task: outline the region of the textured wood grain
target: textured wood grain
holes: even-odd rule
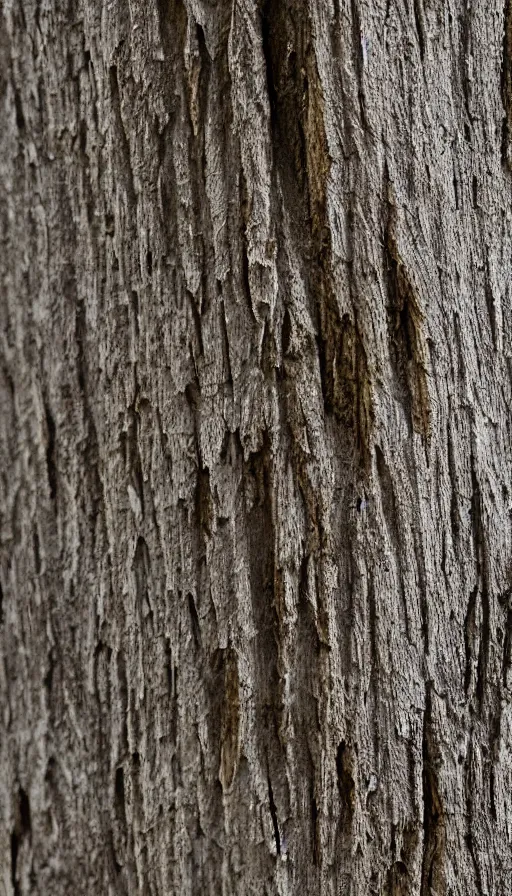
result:
[[[510,4],[455,0],[265,0],[89,0],[5,0],[0,5],[0,218],[0,894],[321,894],[325,896],[509,896],[512,877],[511,214],[510,146],[512,45]]]

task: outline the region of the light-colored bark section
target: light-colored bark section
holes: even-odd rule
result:
[[[391,896],[506,896],[512,875],[511,247],[510,147],[512,44],[509,4],[447,0],[267,0],[139,0],[104,2],[5,0],[0,6],[0,205],[2,228],[0,323],[1,578],[0,631],[0,892],[4,894],[376,894]]]

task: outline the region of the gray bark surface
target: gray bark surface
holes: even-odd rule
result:
[[[0,894],[174,894],[372,896],[509,896],[512,884],[512,641],[511,316],[512,4],[484,0],[142,0],[2,0],[0,12]]]

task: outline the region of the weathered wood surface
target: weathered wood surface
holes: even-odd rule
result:
[[[129,0],[5,0],[0,6],[0,312],[1,580],[0,631],[0,894],[6,894],[382,894],[386,896],[507,896],[512,881],[511,211],[512,7],[487,0],[267,0]]]

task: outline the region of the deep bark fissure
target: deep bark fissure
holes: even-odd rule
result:
[[[18,855],[21,847],[25,839],[31,837],[32,829],[29,798],[24,789],[20,787],[18,792],[17,809],[17,816],[14,828],[11,833],[10,843],[11,857],[11,882],[15,896],[21,896],[22,891],[20,887],[20,881],[18,873]]]
[[[278,856],[281,854],[281,837],[279,827],[276,805],[275,804],[271,781],[269,775],[268,780],[269,808],[272,821],[273,832],[275,840],[276,852]]]
[[[413,5],[415,24],[418,40],[421,61],[423,61],[425,56],[426,44],[425,21],[425,17],[423,5],[423,0],[413,0]]]
[[[395,231],[393,198],[389,204],[389,217],[386,225],[385,246],[389,298],[388,317],[390,352],[393,365],[403,398],[405,408],[411,422],[411,427],[425,437],[429,436],[431,412],[426,371],[426,351],[422,329],[423,325],[423,314],[417,293],[399,252]]]
[[[45,403],[45,412],[47,432],[47,437],[46,460],[50,499],[54,501],[57,495],[57,477],[56,454],[56,424],[48,403]]]
[[[350,748],[345,740],[342,740],[338,746],[336,756],[336,765],[338,785],[342,810],[343,825],[349,825],[352,821],[355,805],[355,782],[352,773],[352,762],[350,754]]]
[[[432,892],[444,893],[446,888],[445,880],[444,863],[446,844],[446,836],[443,806],[441,800],[437,771],[437,751],[432,742],[433,735],[432,728],[433,724],[432,711],[432,685],[428,682],[426,691],[425,704],[422,751],[423,765],[423,833],[424,837],[421,885],[421,896],[428,896]]]

